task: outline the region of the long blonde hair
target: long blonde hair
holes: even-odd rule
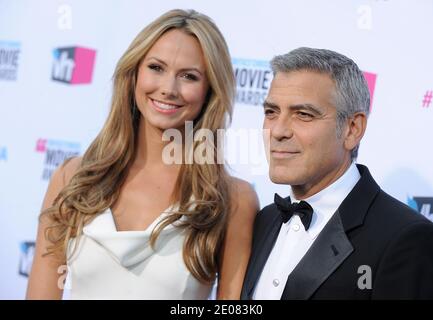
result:
[[[84,154],[80,165],[75,174],[55,199],[53,206],[41,213],[47,215],[52,223],[46,230],[45,235],[52,245],[48,247],[47,254],[53,254],[65,259],[70,239],[80,237],[83,227],[99,214],[113,205],[119,197],[119,192],[135,154],[135,144],[140,114],[136,109],[134,91],[139,64],[155,42],[168,30],[176,28],[196,37],[203,51],[210,87],[207,99],[201,113],[194,123],[194,131],[203,128],[211,130],[216,140],[218,129],[225,128],[227,116],[231,117],[235,86],[234,74],[226,42],[217,27],[209,17],[193,10],[171,10],[152,22],[140,32],[120,59],[116,67],[113,79],[113,93],[110,113],[101,131]],[[229,177],[223,164],[218,164],[216,160],[214,164],[182,164],[172,196],[173,201],[177,201],[178,209],[167,216],[152,232],[151,244],[154,245],[162,229],[183,217],[179,226],[185,229],[186,236],[183,248],[183,258],[186,265],[195,278],[204,283],[212,283],[218,270],[218,256],[224,239],[230,204]]]

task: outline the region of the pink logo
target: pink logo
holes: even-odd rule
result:
[[[46,147],[47,139],[38,139],[36,145],[36,152],[40,152],[42,153],[46,151]]]
[[[80,47],[66,47],[64,48],[58,48],[53,50],[54,61],[53,65],[52,78],[53,80],[71,84],[82,84],[91,83],[92,79],[94,62],[95,62],[96,50]]]
[[[422,106],[426,108],[428,108],[430,105],[432,101],[433,97],[433,91],[431,90],[427,90],[423,98],[422,102]]]
[[[370,95],[370,113],[372,109],[373,99],[373,98],[375,87],[376,82],[377,74],[372,73],[363,71],[363,74],[367,82]]]

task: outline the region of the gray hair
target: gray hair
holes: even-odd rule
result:
[[[327,74],[335,81],[335,104],[337,111],[337,135],[341,136],[344,125],[346,120],[358,112],[364,112],[368,118],[370,106],[370,96],[367,83],[362,72],[358,67],[354,61],[339,53],[330,50],[302,47],[291,51],[286,54],[275,56],[271,61],[271,65],[274,75],[279,72],[289,72],[303,70],[314,71]],[[351,152],[351,157],[353,161],[358,155],[359,144]]]

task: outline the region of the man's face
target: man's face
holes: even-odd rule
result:
[[[277,73],[272,81],[270,90],[264,105],[265,118],[263,127],[270,130],[270,142],[265,142],[269,152],[270,178],[274,183],[291,185],[296,196],[305,198],[314,194],[323,189],[337,179],[345,170],[350,162],[350,151],[344,147],[344,133],[338,138],[336,126],[335,89],[334,81],[326,74],[303,70],[286,73]]]

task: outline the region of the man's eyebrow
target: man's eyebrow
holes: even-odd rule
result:
[[[264,108],[279,109],[279,106],[276,104],[272,102],[268,101],[264,101],[263,105],[263,109]]]
[[[293,111],[302,110],[310,111],[316,115],[323,115],[323,111],[318,107],[314,105],[309,103],[304,103],[306,104],[301,104],[289,105],[288,108],[289,108]],[[262,104],[264,108],[276,109],[280,110],[280,106],[270,101],[266,101]]]
[[[299,104],[291,105],[288,107],[292,110],[307,110],[317,115],[323,115],[323,113],[322,109],[312,104],[308,103],[304,104]]]

